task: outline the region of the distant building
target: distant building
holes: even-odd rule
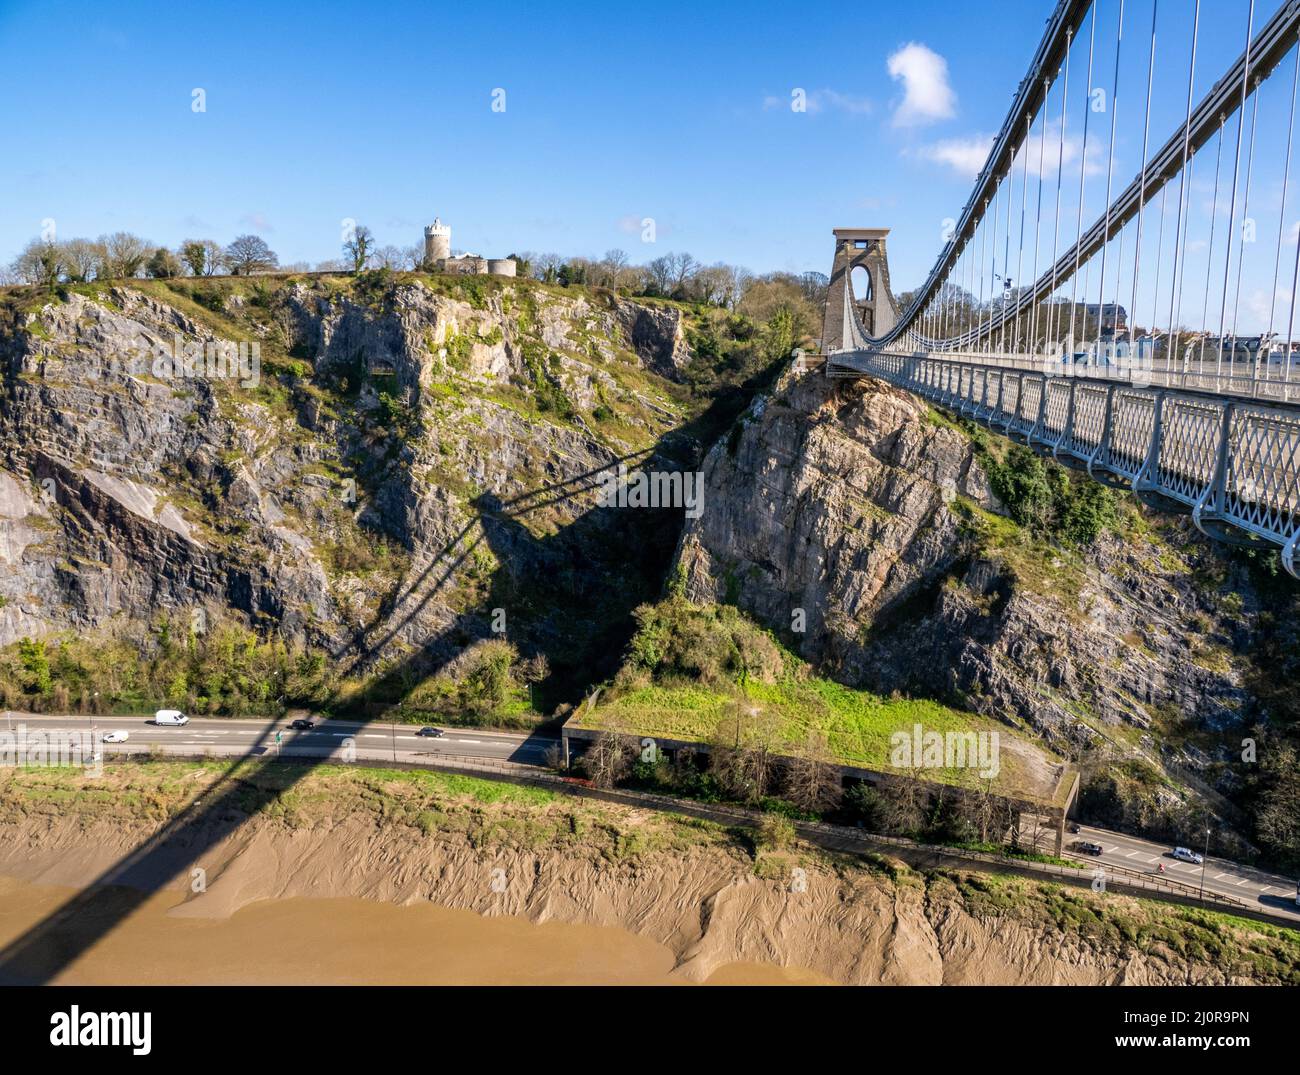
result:
[[[451,228],[436,217],[434,223],[424,228],[425,250],[424,261],[434,271],[474,275],[487,274],[512,277],[517,275],[517,262],[511,258],[487,258],[467,252],[454,258],[451,253]]]
[[[1127,313],[1124,307],[1115,303],[1106,303],[1102,304],[1087,304],[1084,308],[1086,315],[1098,319],[1099,328],[1102,334],[1123,332],[1127,330]]]

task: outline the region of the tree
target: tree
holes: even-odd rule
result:
[[[711,748],[710,768],[720,785],[734,798],[755,804],[768,793],[776,760],[776,749],[780,741],[780,719],[776,711],[741,701],[732,705],[716,727]]]
[[[225,259],[232,272],[237,275],[248,275],[273,269],[278,265],[277,255],[271,250],[264,240],[255,235],[247,234],[236,238],[225,248]]]
[[[152,278],[173,278],[181,275],[182,268],[179,260],[171,251],[164,247],[158,247],[148,261],[146,268],[147,275]]]
[[[557,253],[542,253],[534,255],[524,255],[530,260],[535,278],[545,283],[555,283],[560,268],[564,261]]]
[[[45,240],[35,239],[28,244],[14,261],[11,266],[12,271],[17,278],[24,283],[52,288],[60,279],[64,270],[64,264],[58,245]]]
[[[394,271],[400,271],[411,267],[408,256],[409,249],[405,250],[395,245],[390,244],[376,249],[371,257],[376,267],[388,269]]]
[[[344,259],[350,263],[354,273],[359,273],[366,268],[374,253],[375,241],[373,234],[367,226],[357,226],[343,244]]]
[[[595,786],[602,788],[611,788],[628,774],[635,754],[629,739],[620,725],[614,723],[601,731],[581,758],[582,768]]]
[[[668,293],[675,296],[684,289],[686,282],[699,267],[699,264],[693,256],[688,253],[670,253],[667,257],[669,265],[671,284]]]
[[[595,268],[601,284],[616,289],[622,281],[629,263],[628,255],[623,250],[615,248],[607,251]]]
[[[82,238],[73,238],[60,244],[60,250],[64,271],[71,282],[84,282],[90,280],[97,272],[104,259],[104,249],[96,242]]]
[[[423,243],[418,243],[402,248],[402,269],[418,271],[424,266],[425,249]]]
[[[645,270],[647,277],[645,290],[657,295],[668,295],[671,289],[674,272],[674,265],[669,255],[665,255],[654,259],[645,266]]]
[[[189,269],[192,276],[211,276],[222,268],[224,263],[224,253],[219,244],[212,240],[187,239],[183,241],[179,249],[180,259]]]
[[[104,260],[96,275],[101,278],[114,279],[128,279],[138,276],[143,269],[154,246],[145,240],[128,232],[117,232],[99,239],[104,251]]]
[[[785,777],[785,797],[802,811],[815,814],[835,805],[840,793],[840,772],[831,755],[825,733],[810,731],[804,745],[788,765]]]

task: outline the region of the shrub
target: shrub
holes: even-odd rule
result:
[[[1110,489],[1092,482],[1073,479],[1062,467],[1045,461],[1030,449],[1022,445],[1013,445],[1002,460],[986,456],[985,463],[992,489],[1013,520],[1019,524],[1071,545],[1086,546],[1094,542],[1103,529],[1114,524],[1116,517],[1115,497]]]

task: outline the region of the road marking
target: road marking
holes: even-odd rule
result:
[[[1214,876],[1214,880],[1220,880],[1231,875],[1224,873],[1220,873]]]

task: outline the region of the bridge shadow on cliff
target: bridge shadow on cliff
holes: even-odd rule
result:
[[[402,635],[450,583],[480,543],[486,543],[498,563],[482,603],[415,648],[408,657],[377,672],[360,697],[367,703],[398,704],[417,683],[443,669],[468,643],[491,636],[491,610],[507,609],[508,636],[524,656],[546,656],[551,671],[536,688],[544,707],[575,698],[616,669],[634,626],[632,610],[659,595],[682,523],[681,509],[623,509],[585,506],[609,466],[660,461],[668,468],[698,465],[700,442],[690,435],[714,428],[709,412],[666,437],[655,448],[612,461],[608,466],[504,500],[485,493],[473,503],[477,514],[389,606],[387,622],[366,640],[359,664]],[[224,771],[203,793],[86,887],[0,950],[0,982],[39,984],[53,981],[157,892],[203,868],[206,857],[330,758],[300,756],[281,764],[273,753],[276,726],[269,723],[246,754],[220,763]],[[521,522],[526,516],[582,498],[584,508],[565,524],[538,534]]]

